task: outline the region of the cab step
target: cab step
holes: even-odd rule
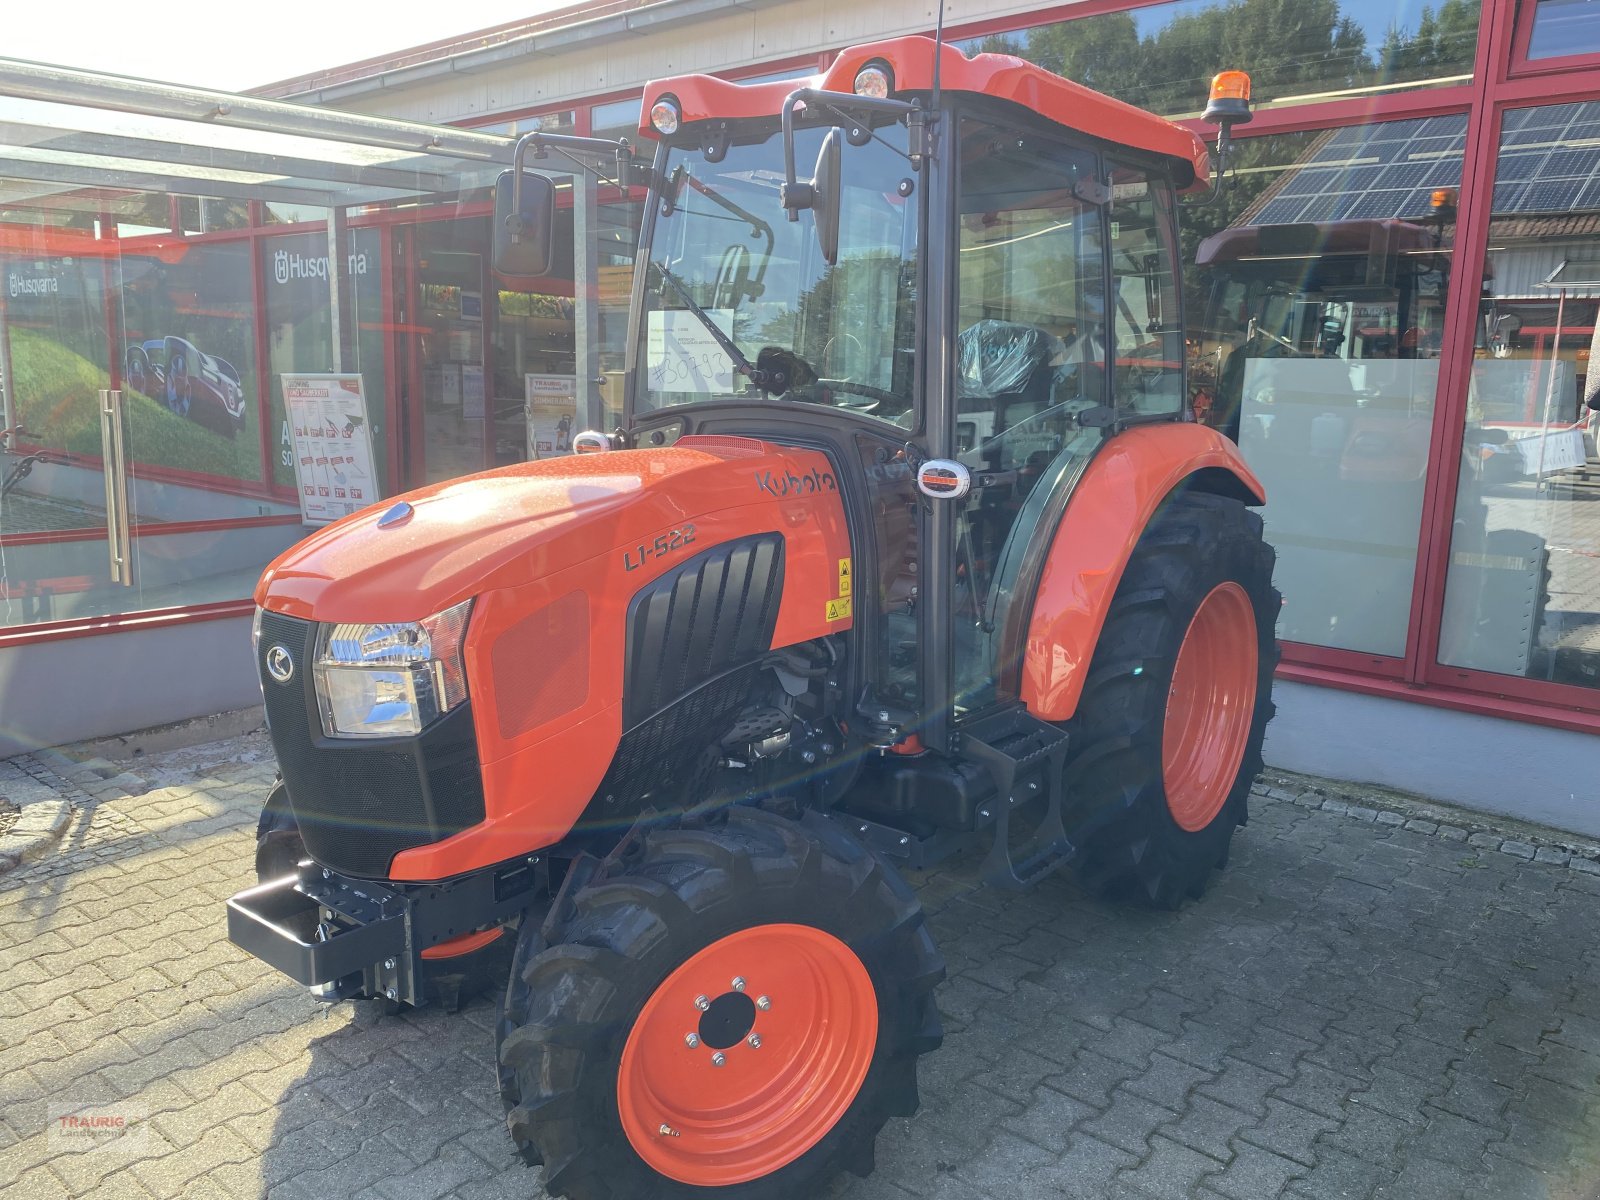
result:
[[[1077,851],[1065,834],[1061,816],[1064,771],[1069,739],[1061,727],[1036,719],[1018,704],[960,725],[959,754],[985,767],[994,782],[994,794],[977,809],[976,830],[990,833],[992,843],[981,872],[986,883],[1005,890],[1021,890],[1070,862]]]

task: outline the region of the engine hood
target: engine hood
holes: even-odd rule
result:
[[[816,455],[744,438],[688,438],[668,448],[610,452],[520,464],[431,486],[393,498],[320,529],[279,556],[263,573],[255,594],[257,605],[288,615],[327,622],[416,621],[490,589],[514,587],[651,538],[681,521],[731,508],[776,504],[804,493],[838,490],[832,475],[816,468]],[[413,511],[384,520],[403,500]]]

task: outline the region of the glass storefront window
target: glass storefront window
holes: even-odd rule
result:
[[[1600,214],[1600,102],[1510,111],[1503,124],[1472,375],[1468,396],[1439,654],[1444,665],[1587,687],[1600,687],[1600,525],[1593,458],[1600,415],[1585,402],[1600,386],[1589,366],[1600,307],[1600,245],[1592,231]]]
[[[333,363],[328,263],[327,213],[302,212],[302,219],[314,219],[323,227],[314,232],[270,237],[259,240],[260,267],[266,299],[267,369],[270,386],[268,428],[273,484],[292,489],[296,484],[292,435],[286,416],[281,380],[283,373],[330,371]],[[385,336],[382,321],[383,264],[379,231],[368,227],[350,230],[350,254],[347,267],[356,321],[355,361],[344,369],[361,373],[370,413],[375,417],[374,439],[382,443],[382,400],[386,389]],[[372,496],[386,494],[385,456],[379,454],[373,465],[378,478]]]
[[[263,483],[253,284],[248,241],[196,240],[155,224],[175,214],[179,225],[195,223],[207,212],[238,211],[239,202],[145,194],[122,197],[116,226],[68,206],[15,204],[0,217],[0,372],[5,384],[0,469],[0,628],[96,617],[124,612],[233,600],[247,595],[263,564],[298,536],[291,507],[274,499]],[[104,409],[120,391],[119,414]]]
[[[421,128],[394,149],[389,126],[364,142],[219,126],[48,102],[0,98],[0,193],[0,525],[0,629],[247,601],[263,566],[308,529],[364,507],[453,463],[424,463],[425,438],[395,446],[389,423],[428,433],[417,406],[429,363],[442,356],[462,364],[455,414],[485,426],[484,325],[493,307],[487,270],[444,279],[452,263],[486,253],[490,184],[509,158],[511,143]],[[421,324],[421,297],[439,301],[451,283],[459,326],[441,332]],[[462,246],[396,234],[426,226],[471,228]],[[460,137],[469,157],[410,148]],[[343,211],[348,242],[330,256],[330,220]],[[343,354],[334,354],[334,280],[341,300]],[[404,475],[386,478],[392,445]],[[154,177],[169,186],[139,190],[129,184]],[[167,162],[150,147],[179,147]],[[482,452],[461,471],[487,465]]]
[[[956,43],[966,52],[991,51],[1017,55],[1082,84],[1166,116],[1197,116],[1205,105],[1211,74],[1227,67],[1250,71],[1258,105],[1303,103],[1410,88],[1466,83],[1472,76],[1480,9],[1476,0],[1445,0],[1436,7],[1426,0],[1403,0],[1392,6],[1372,6],[1341,0],[1176,0],[1120,12],[1099,14]]]
[[[262,478],[257,394],[254,302],[248,243],[189,243],[159,236],[123,241],[120,260],[123,388],[134,400],[136,461],[241,481],[259,482]],[[140,437],[136,418],[147,401],[159,419],[149,437]],[[98,424],[85,435],[99,448]]]
[[[1214,207],[1183,208],[1186,254],[1192,254],[1188,323],[1192,400],[1198,418],[1234,437],[1267,489],[1266,531],[1278,554],[1276,581],[1285,598],[1278,636],[1286,640],[1398,658],[1405,651],[1455,228],[1455,203],[1467,120],[1464,114],[1248,140],[1240,145],[1238,190]]]
[[[596,105],[591,109],[591,122],[592,136],[608,139],[625,138],[636,145],[641,140],[638,133],[641,101],[638,97],[628,100]]]
[[[474,132],[495,133],[511,136],[519,136],[532,132],[555,133],[571,133],[574,128],[575,114],[571,109],[473,126]]]
[[[1537,0],[1526,58],[1534,60],[1600,53],[1600,8],[1591,0]]]

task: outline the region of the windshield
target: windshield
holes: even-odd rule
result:
[[[650,248],[642,327],[640,408],[655,408],[742,397],[835,406],[911,425],[915,334],[916,174],[905,157],[906,131],[902,125],[884,125],[865,146],[843,145],[837,265],[824,262],[810,210],[791,223],[778,203],[783,171],[782,136],[776,130],[764,142],[730,146],[721,162],[709,162],[698,149],[673,149],[666,161],[663,193]],[[796,160],[807,175],[827,131],[813,128],[796,132]]]

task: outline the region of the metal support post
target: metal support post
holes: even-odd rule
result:
[[[599,366],[600,338],[598,272],[598,188],[594,174],[584,171],[572,176],[574,223],[574,292],[575,308],[574,369],[577,378],[580,428],[601,431],[604,419],[604,407],[601,389],[604,383]]]
[[[353,370],[355,363],[354,340],[354,295],[349,271],[350,241],[347,212],[343,207],[330,208],[327,228],[328,238],[328,282],[330,301],[332,360],[331,370],[336,374]]]

